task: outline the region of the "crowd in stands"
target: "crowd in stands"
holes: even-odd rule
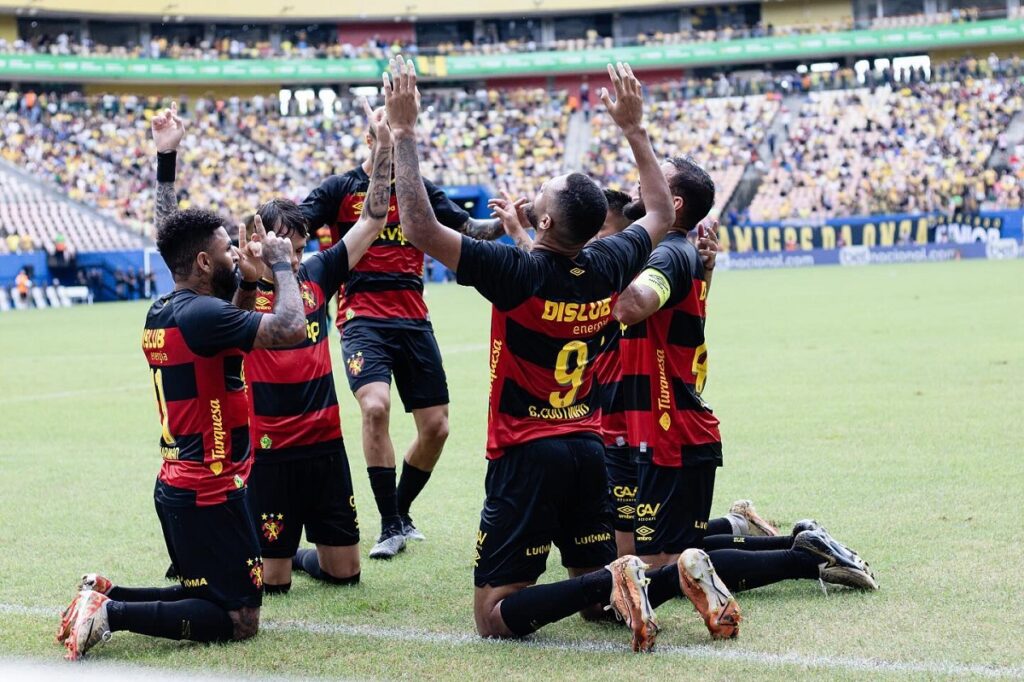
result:
[[[786,126],[786,130],[748,212],[753,223],[792,219],[822,219],[836,216],[943,211],[975,212],[998,199],[998,187],[1009,181],[986,163],[1012,117],[1024,108],[1023,87],[1017,82],[989,79],[968,79],[963,82],[916,83],[895,88],[841,90],[812,94]]]
[[[660,155],[688,154],[709,170],[718,187],[717,210],[721,211],[749,167],[764,175],[745,218],[756,222],[875,213],[1020,207],[1024,198],[1024,150],[1010,149],[1003,135],[1009,121],[1022,107],[1022,60],[990,57],[903,71],[881,70],[860,82],[852,70],[767,76],[761,93],[731,76],[650,85],[649,130]],[[111,218],[144,234],[152,229],[154,181],[149,119],[164,102],[147,97],[0,92],[0,159],[99,213],[55,197],[0,169],[0,253],[43,248],[52,254],[129,247],[142,243],[127,230],[111,230],[103,222]],[[364,116],[354,100],[340,97],[327,112],[316,99],[307,110],[281,113],[276,98],[181,101],[188,125],[178,162],[181,205],[203,205],[238,221],[261,202],[277,195],[299,200],[328,175],[351,169],[367,156]],[[563,171],[572,113],[583,109],[589,134],[576,144],[583,156],[573,160],[603,183],[628,190],[637,181],[628,151],[597,103],[596,93],[549,92],[531,89],[462,91],[424,90],[423,175],[442,185],[484,185],[531,197],[541,181]],[[803,94],[803,102],[790,112],[779,92]],[[1008,160],[1001,167],[987,167],[993,148]]]
[[[514,38],[499,40],[497,34],[484,33],[476,40],[420,45],[414,40],[388,39],[377,35],[357,44],[340,40],[329,42],[313,40],[302,30],[286,35],[275,41],[263,38],[250,40],[226,37],[211,40],[201,36],[184,41],[155,36],[146,42],[108,45],[64,32],[55,35],[41,34],[12,40],[0,39],[0,53],[104,56],[132,58],[214,60],[229,59],[340,59],[361,58],[386,59],[398,53],[410,55],[492,55],[542,50],[571,51],[642,45],[684,44],[841,31],[857,28],[897,28],[976,21],[991,16],[1005,16],[1005,11],[992,15],[973,7],[944,12],[880,17],[858,25],[850,18],[833,21],[780,26],[760,21],[750,24],[725,25],[710,29],[695,27],[685,30],[654,30],[616,39],[591,28],[583,37],[560,39],[547,42]],[[1020,15],[1020,10],[1011,10],[1008,15],[1014,18]]]

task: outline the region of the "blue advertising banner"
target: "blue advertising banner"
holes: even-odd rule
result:
[[[720,239],[725,249],[735,253],[756,252],[807,251],[818,249],[833,249],[851,246],[882,247],[917,244],[989,242],[1004,238],[1020,239],[1024,210],[983,212],[976,214],[896,214],[839,218],[822,221],[791,221],[763,224],[727,226],[720,228]]]
[[[954,261],[968,259],[1006,260],[1021,257],[1024,251],[1020,243],[1011,239],[1000,239],[992,242],[978,242],[963,244],[933,244],[887,247],[854,246],[837,249],[813,249],[805,251],[770,253],[761,252],[723,253],[718,256],[717,266],[729,270],[768,269],[779,269],[827,265],[860,266],[911,263]]]

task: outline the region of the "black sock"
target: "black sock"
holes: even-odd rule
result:
[[[319,563],[319,559],[316,549],[305,548],[298,550],[292,561],[294,570],[301,570],[307,573],[311,577],[318,580],[332,584],[344,585],[359,584],[360,573],[344,578],[338,578],[331,575],[322,569]]]
[[[735,533],[732,525],[728,518],[722,517],[709,520],[706,534],[709,536],[714,535],[732,535]]]
[[[791,535],[779,536],[736,536],[729,534],[723,535],[709,535],[704,538],[703,547],[707,552],[724,549],[734,549],[748,551],[783,550],[791,549],[794,539]]]
[[[135,603],[140,602],[173,602],[189,598],[188,594],[182,585],[163,588],[130,588],[118,586],[112,587],[107,596],[114,601]]]
[[[670,563],[652,572],[646,574],[650,581],[648,588],[648,597],[652,608],[656,608],[662,604],[682,595],[682,591],[679,583],[678,568],[677,563]]]
[[[272,594],[287,594],[289,591],[292,583],[289,581],[288,583],[280,584],[272,584],[264,582],[263,585],[264,593],[269,595]]]
[[[502,619],[511,632],[517,636],[525,636],[545,625],[560,620],[595,604],[607,604],[612,586],[612,576],[609,571],[603,569],[579,577],[555,583],[528,587],[505,598],[499,605]]]
[[[367,467],[371,487],[382,522],[382,526],[398,522],[398,512],[396,494],[396,469],[392,467]]]
[[[819,577],[818,560],[808,553],[792,550],[758,551],[754,552],[731,549],[724,549],[708,552],[717,573],[731,591],[738,592],[755,588],[789,579],[813,579]]]
[[[417,498],[429,479],[432,472],[421,470],[408,462],[404,462],[397,488],[397,509],[399,514],[404,516],[409,514],[412,502]]]
[[[227,611],[212,602],[194,598],[171,602],[156,601],[132,603],[113,601],[107,602],[107,613],[111,631],[125,630],[139,634],[176,640],[183,639],[200,642],[220,642],[233,640],[233,623]]]

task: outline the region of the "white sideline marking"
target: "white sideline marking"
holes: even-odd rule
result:
[[[653,655],[678,657],[699,660],[735,662],[780,667],[788,666],[858,672],[907,673],[961,677],[969,675],[993,678],[1024,678],[1024,668],[939,661],[929,662],[904,662],[842,656],[819,656],[794,653],[782,654],[721,648],[702,644],[689,646],[659,645]],[[467,646],[522,647],[544,650],[626,654],[629,650],[624,636],[621,644],[581,640],[530,639],[519,641],[484,640],[471,633],[448,633],[406,628],[353,625],[286,620],[261,622],[262,628],[266,630],[403,641],[450,646]],[[0,613],[57,618],[59,609],[0,603]]]

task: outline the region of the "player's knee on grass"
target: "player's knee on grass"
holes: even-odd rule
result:
[[[232,640],[239,641],[249,639],[253,637],[258,633],[260,609],[244,607],[243,608],[228,612],[233,624],[233,633]]]
[[[358,583],[361,570],[358,545],[348,546],[339,546],[317,545],[317,552],[319,564],[323,572],[334,581],[340,584],[353,584]]]
[[[510,638],[515,636],[502,619],[500,611],[500,603],[504,598],[517,591],[517,586],[487,587],[477,587],[474,596],[474,618],[478,635],[485,638]]]

